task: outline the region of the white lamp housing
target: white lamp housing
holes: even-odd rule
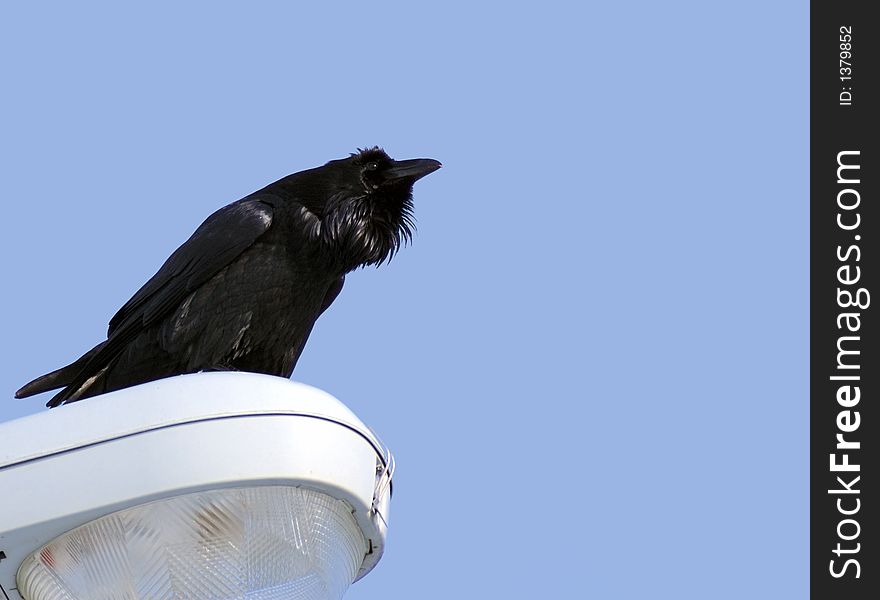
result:
[[[155,381],[0,425],[0,600],[22,597],[26,600],[217,599],[339,599],[352,582],[370,571],[380,559],[385,543],[393,459],[374,434],[341,403],[320,390],[280,378],[246,373],[204,373]]]

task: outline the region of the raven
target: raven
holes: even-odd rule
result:
[[[52,407],[172,375],[215,370],[238,370],[290,377],[316,319],[331,304],[342,289],[346,273],[363,266],[382,264],[393,256],[402,243],[410,241],[414,227],[412,212],[412,189],[414,182],[442,166],[434,159],[393,160],[381,149],[375,146],[318,167],[290,175],[214,212],[110,320],[107,338],[71,364],[33,380],[16,392],[17,399],[63,387],[46,405]]]

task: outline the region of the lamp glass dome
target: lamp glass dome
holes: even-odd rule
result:
[[[204,491],[162,499],[109,514],[63,534],[26,558],[17,575],[19,589],[26,600],[170,600],[174,599],[339,600],[355,578],[367,552],[367,543],[348,503],[306,487],[262,486]]]

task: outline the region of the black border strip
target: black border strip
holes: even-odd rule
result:
[[[880,398],[880,362],[875,351],[878,336],[876,303],[880,303],[877,249],[880,162],[874,148],[877,132],[871,121],[880,120],[880,109],[875,82],[880,65],[875,58],[880,29],[867,16],[868,3],[826,1],[811,3],[810,58],[810,235],[811,239],[810,274],[810,585],[812,598],[851,600],[880,598],[880,535],[876,532],[879,496],[867,490],[880,488],[875,449],[880,442],[877,403]]]

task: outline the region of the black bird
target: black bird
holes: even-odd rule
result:
[[[412,188],[415,181],[442,166],[434,159],[393,160],[377,146],[313,169],[292,174],[216,211],[167,260],[159,270],[110,320],[107,338],[72,364],[33,380],[16,392],[17,399],[63,387],[47,404],[51,407],[172,375],[214,370],[238,370],[290,377],[316,320],[342,290],[345,274],[361,266],[379,265],[389,259],[413,235]]]

